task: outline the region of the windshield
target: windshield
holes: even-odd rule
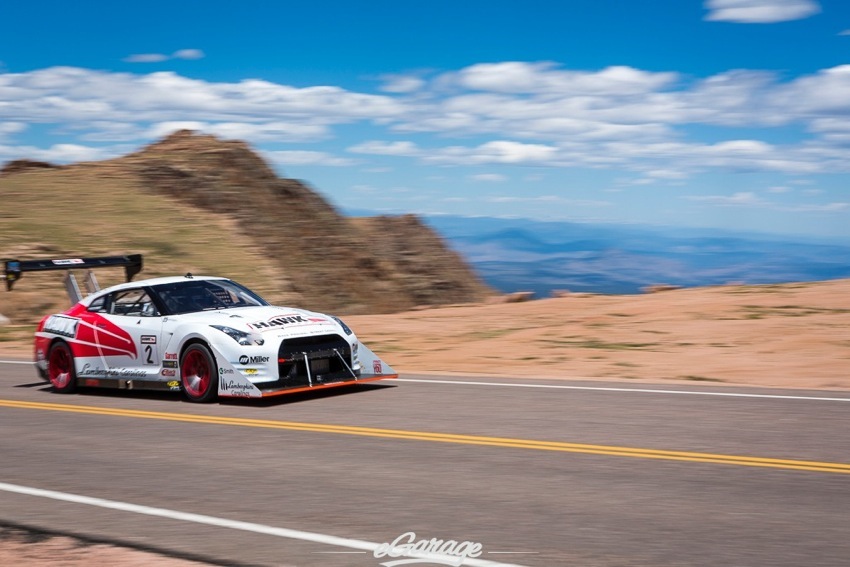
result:
[[[270,304],[246,288],[230,280],[188,280],[179,282],[159,285],[152,288],[158,294],[170,314],[179,314],[210,310],[255,306],[265,306]]]

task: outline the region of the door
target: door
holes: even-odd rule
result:
[[[78,365],[78,377],[83,378],[106,378],[130,380],[143,380],[162,379],[160,372],[162,364],[159,350],[161,342],[162,318],[156,306],[144,288],[132,288],[114,292],[92,303],[82,318],[91,335],[93,348],[87,350],[92,356]]]

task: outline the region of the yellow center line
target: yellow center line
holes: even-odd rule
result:
[[[169,421],[328,433],[383,438],[453,443],[460,444],[615,456],[706,463],[850,474],[850,464],[734,455],[664,450],[524,439],[390,429],[243,418],[109,408],[90,406],[8,400],[0,399],[0,407],[54,411]]]

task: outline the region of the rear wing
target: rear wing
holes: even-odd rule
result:
[[[15,282],[19,280],[24,272],[48,271],[61,270],[69,271],[66,276],[66,287],[73,303],[79,301],[81,297],[76,281],[70,270],[111,267],[125,267],[126,281],[131,281],[133,277],[141,271],[143,266],[143,259],[141,254],[129,254],[131,255],[82,258],[48,259],[36,260],[6,260],[4,276],[6,283],[7,290],[11,291]],[[90,270],[87,275],[86,286],[90,293],[99,289],[93,274]]]

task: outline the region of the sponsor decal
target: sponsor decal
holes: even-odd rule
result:
[[[243,369],[243,373],[247,375],[254,375],[259,373],[259,370],[254,368],[246,368],[248,369]]]
[[[104,368],[87,363],[85,363],[78,375],[81,377],[87,377],[91,376],[100,377],[134,377],[141,378],[147,375],[144,370],[132,368]]]
[[[85,262],[81,259],[59,259],[55,260],[51,260],[54,265],[69,265],[82,264]]]
[[[229,396],[238,397],[251,397],[252,393],[255,389],[255,388],[252,384],[244,382],[239,382],[232,380],[220,381],[220,389]]]
[[[224,376],[222,375],[234,374],[234,370],[225,368],[220,368],[219,371],[220,375]]]
[[[165,353],[165,360],[175,360],[175,362],[178,358],[178,354],[176,353]]]
[[[163,360],[162,364],[163,368],[177,368],[178,364],[176,360]]]
[[[289,315],[287,316],[277,316],[265,321],[252,322],[248,325],[252,328],[263,331],[283,327],[290,325],[299,325],[308,324],[312,322],[324,322],[324,320],[312,319],[309,320],[300,315]]]
[[[373,370],[374,374],[383,374],[382,365],[382,361],[380,360],[374,360],[373,363]]]
[[[250,357],[246,355],[242,355],[239,359],[239,363],[243,365],[252,364],[259,364],[266,363],[270,360],[268,356],[252,356]]]
[[[41,331],[72,338],[76,336],[79,319],[67,317],[59,315],[51,315],[46,321]]]
[[[392,558],[396,560],[385,561],[379,564],[386,567],[391,567],[403,565],[424,564],[430,565],[439,564],[454,567],[459,567],[465,563],[467,558],[477,558],[481,556],[483,547],[481,543],[469,541],[443,540],[434,538],[417,540],[416,532],[411,531],[398,536],[394,541],[380,544],[373,552],[375,559]]]
[[[141,344],[156,344],[157,340],[157,337],[153,335],[142,335],[141,338]]]
[[[168,377],[172,377],[176,376],[176,370],[167,368],[165,368],[161,371],[161,375],[164,376]]]

